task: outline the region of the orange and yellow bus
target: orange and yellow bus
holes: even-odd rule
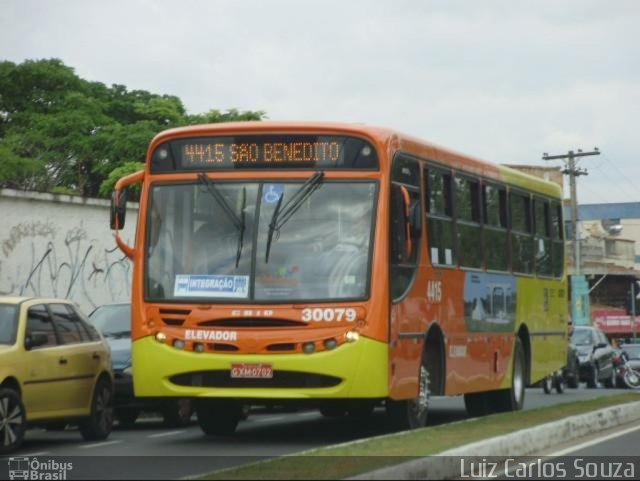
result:
[[[320,409],[325,415],[366,414],[383,404],[391,420],[403,429],[425,426],[430,395],[463,395],[470,415],[521,409],[526,387],[562,367],[566,361],[568,319],[560,186],[509,168],[492,164],[386,129],[357,125],[318,123],[247,122],[194,126],[164,131],[151,141],[144,170],[119,180],[112,198],[112,223],[119,247],[133,260],[132,322],[134,387],[137,396],[194,398],[200,426],[206,434],[229,434],[235,430],[245,404],[297,402]],[[123,227],[127,185],[142,184],[135,246],[125,243],[117,231]]]

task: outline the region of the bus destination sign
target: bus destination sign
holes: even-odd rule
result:
[[[164,173],[180,171],[192,171],[250,169],[315,169],[319,168],[338,169],[375,169],[378,165],[375,150],[370,143],[362,139],[342,136],[301,136],[289,135],[281,136],[209,137],[190,139],[182,139],[165,142],[156,148],[151,159],[151,169],[153,173]]]

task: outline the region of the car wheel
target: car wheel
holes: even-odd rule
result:
[[[564,377],[560,376],[558,376],[555,380],[554,385],[557,393],[559,394],[563,394],[566,388],[566,385]]]
[[[83,438],[89,441],[106,439],[111,432],[113,420],[113,410],[112,403],[113,397],[112,386],[110,382],[104,378],[100,378],[95,387],[91,407],[91,411],[89,417],[81,421],[79,425],[80,432]]]
[[[599,370],[597,366],[592,364],[591,368],[591,372],[589,377],[587,380],[587,386],[590,388],[597,388],[598,386]]]
[[[18,393],[12,389],[6,388],[0,388],[0,454],[7,454],[19,448],[24,439],[26,420],[26,415],[24,406]]]
[[[182,398],[168,401],[162,410],[163,420],[165,426],[174,428],[187,426],[190,422],[193,412],[193,405],[190,399]]]

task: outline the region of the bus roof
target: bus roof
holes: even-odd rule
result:
[[[362,124],[326,122],[276,121],[245,121],[196,125],[171,129],[162,132],[155,136],[151,143],[151,149],[170,138],[183,138],[216,135],[227,135],[253,133],[259,134],[300,133],[318,133],[350,135],[365,137],[372,141],[378,148],[386,150],[390,156],[397,151],[402,151],[439,164],[445,167],[458,169],[468,173],[553,197],[562,198],[562,187],[556,184],[512,168],[487,161],[390,129]]]

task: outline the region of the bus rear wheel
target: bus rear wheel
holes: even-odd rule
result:
[[[233,435],[242,416],[242,407],[240,403],[234,400],[218,399],[201,399],[196,401],[196,411],[199,425],[201,429],[206,435],[215,436],[224,436]]]
[[[413,399],[399,401],[387,400],[386,406],[387,414],[393,427],[400,430],[409,430],[421,428],[426,426],[430,395],[429,375],[424,359],[420,368],[419,389],[418,397]]]
[[[491,395],[493,407],[493,412],[505,412],[521,410],[524,406],[526,377],[526,362],[524,350],[521,340],[517,337],[515,341],[512,368],[512,376],[510,388],[497,391],[493,391]]]

